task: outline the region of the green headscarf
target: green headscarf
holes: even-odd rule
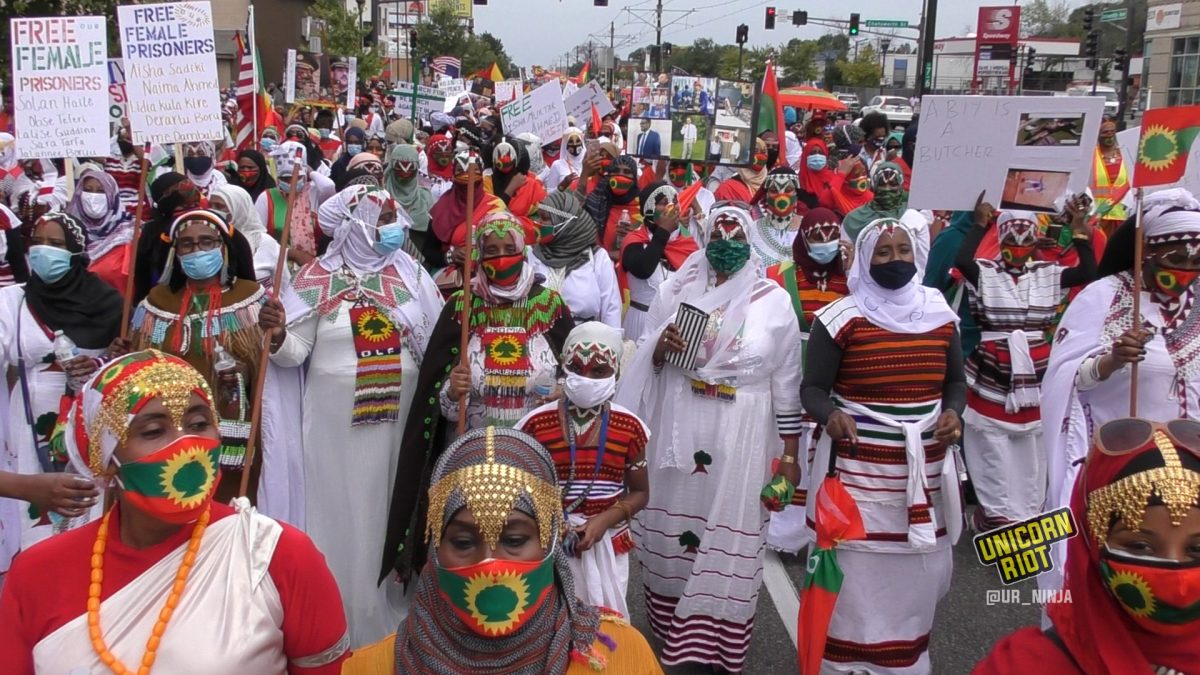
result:
[[[414,146],[402,144],[393,146],[388,154],[383,184],[390,194],[402,205],[413,221],[412,231],[427,232],[431,220],[430,213],[434,200],[430,190],[420,185],[419,179],[416,175],[405,183],[398,180],[394,173],[395,166],[401,161],[410,162],[415,166],[419,166],[418,152]]]
[[[845,217],[842,224],[843,230],[851,241],[855,241],[859,233],[871,222],[878,219],[899,219],[907,208],[907,194],[903,189],[903,171],[895,162],[882,162],[872,171],[872,188],[874,196],[872,201],[849,212]]]
[[[589,252],[596,247],[596,235],[597,227],[592,217],[583,210],[583,206],[573,193],[555,190],[546,196],[538,208],[549,216],[551,222],[557,230],[554,239],[548,243],[535,245],[533,252],[550,269],[565,269],[568,274],[575,269],[581,267],[589,261]]]

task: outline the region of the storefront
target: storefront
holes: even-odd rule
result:
[[[1143,80],[1150,91],[1150,108],[1170,106],[1200,104],[1200,0],[1188,0],[1183,2],[1151,2],[1148,13]]]

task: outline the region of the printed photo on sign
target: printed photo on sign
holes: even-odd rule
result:
[[[1084,123],[1084,115],[1079,113],[1058,115],[1037,113],[1025,113],[1020,116],[1020,123],[1016,142],[1018,146],[1075,146],[1080,145]]]
[[[631,111],[631,116],[636,117],[665,120],[669,118],[670,111],[669,106],[669,97],[665,90],[646,87],[634,87],[633,92],[633,101]]]
[[[684,112],[697,113],[710,116],[714,115],[717,79],[713,78],[704,78],[685,76],[674,76],[672,80],[672,89],[671,108],[674,113]]]
[[[320,60],[318,55],[308,52],[298,51],[296,60],[295,83],[295,97],[297,101],[316,101],[320,99],[321,81]]]
[[[1067,192],[1070,178],[1070,172],[1024,169],[1009,169],[1005,183],[1000,206],[1004,209],[1023,209],[1053,213],[1057,211],[1055,204],[1057,200]]]
[[[676,112],[672,118],[672,131],[670,155],[671,159],[682,159],[700,161],[705,160],[706,145],[711,124],[709,118],[697,113],[684,113]]]
[[[757,113],[754,96],[754,86],[753,82],[720,80],[717,84],[716,114],[707,137],[707,160],[723,164],[737,166],[749,164],[754,145],[754,130],[757,117]]]
[[[629,118],[625,132],[625,137],[627,144],[626,153],[647,158],[666,158],[672,136],[672,123],[669,119]]]
[[[348,86],[351,78],[350,71],[350,58],[334,56],[329,58],[330,93],[331,99],[335,102],[340,102],[345,100]]]

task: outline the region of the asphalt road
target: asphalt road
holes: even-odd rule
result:
[[[997,640],[1019,628],[1036,624],[1040,616],[1040,606],[1007,603],[989,605],[987,593],[1004,588],[994,568],[981,566],[975,558],[969,533],[965,530],[955,550],[952,584],[949,592],[940,602],[931,641],[931,658],[935,675],[966,675]],[[795,647],[765,587],[759,598],[755,628],[745,674],[750,675],[789,675],[797,672]],[[652,636],[647,622],[639,565],[633,560],[629,585],[629,603],[633,624],[644,633],[658,652],[662,646]],[[803,559],[783,555],[782,560],[794,585],[799,588],[803,579]],[[668,675],[699,675],[711,673],[706,667],[691,666],[665,669]],[[1031,580],[1014,585],[1024,601],[1030,602],[1035,583]]]

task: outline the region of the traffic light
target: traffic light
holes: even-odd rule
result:
[[[1015,68],[1017,64],[1019,55],[1017,51],[1013,50],[1010,54],[1010,58],[1009,59],[1011,67]]]
[[[848,34],[851,36],[855,36],[859,35],[860,13],[851,13],[849,21],[849,27]]]
[[[1085,33],[1089,33],[1093,31],[1094,26],[1095,12],[1094,8],[1090,6],[1084,9],[1083,20],[1083,28]]]
[[[746,24],[742,24],[736,27],[736,44],[740,45],[745,44],[748,40],[748,27]]]
[[[671,56],[672,44],[668,42],[662,44],[663,56],[664,59],[669,60]]]
[[[798,10],[793,12],[792,17],[792,21],[793,25],[800,26],[806,25],[808,20],[808,12]]]
[[[1033,61],[1036,54],[1036,50],[1029,46],[1026,50],[1025,66],[1024,71],[1025,77],[1032,77],[1034,73]]]
[[[487,4],[487,0],[473,0],[473,4],[475,5],[479,5],[486,6]]]
[[[601,7],[607,7],[609,3],[608,4],[608,0],[594,0],[594,6]]]
[[[766,7],[765,24],[765,29],[772,30],[775,28],[776,20],[776,7]]]
[[[1099,36],[1098,32],[1094,31],[1087,35],[1085,45],[1085,53],[1090,59],[1094,59],[1097,57],[1099,50]]]
[[[1112,67],[1117,70],[1119,70],[1123,73],[1126,73],[1128,69],[1128,60],[1126,51],[1123,49],[1116,49],[1113,54],[1113,63]]]

